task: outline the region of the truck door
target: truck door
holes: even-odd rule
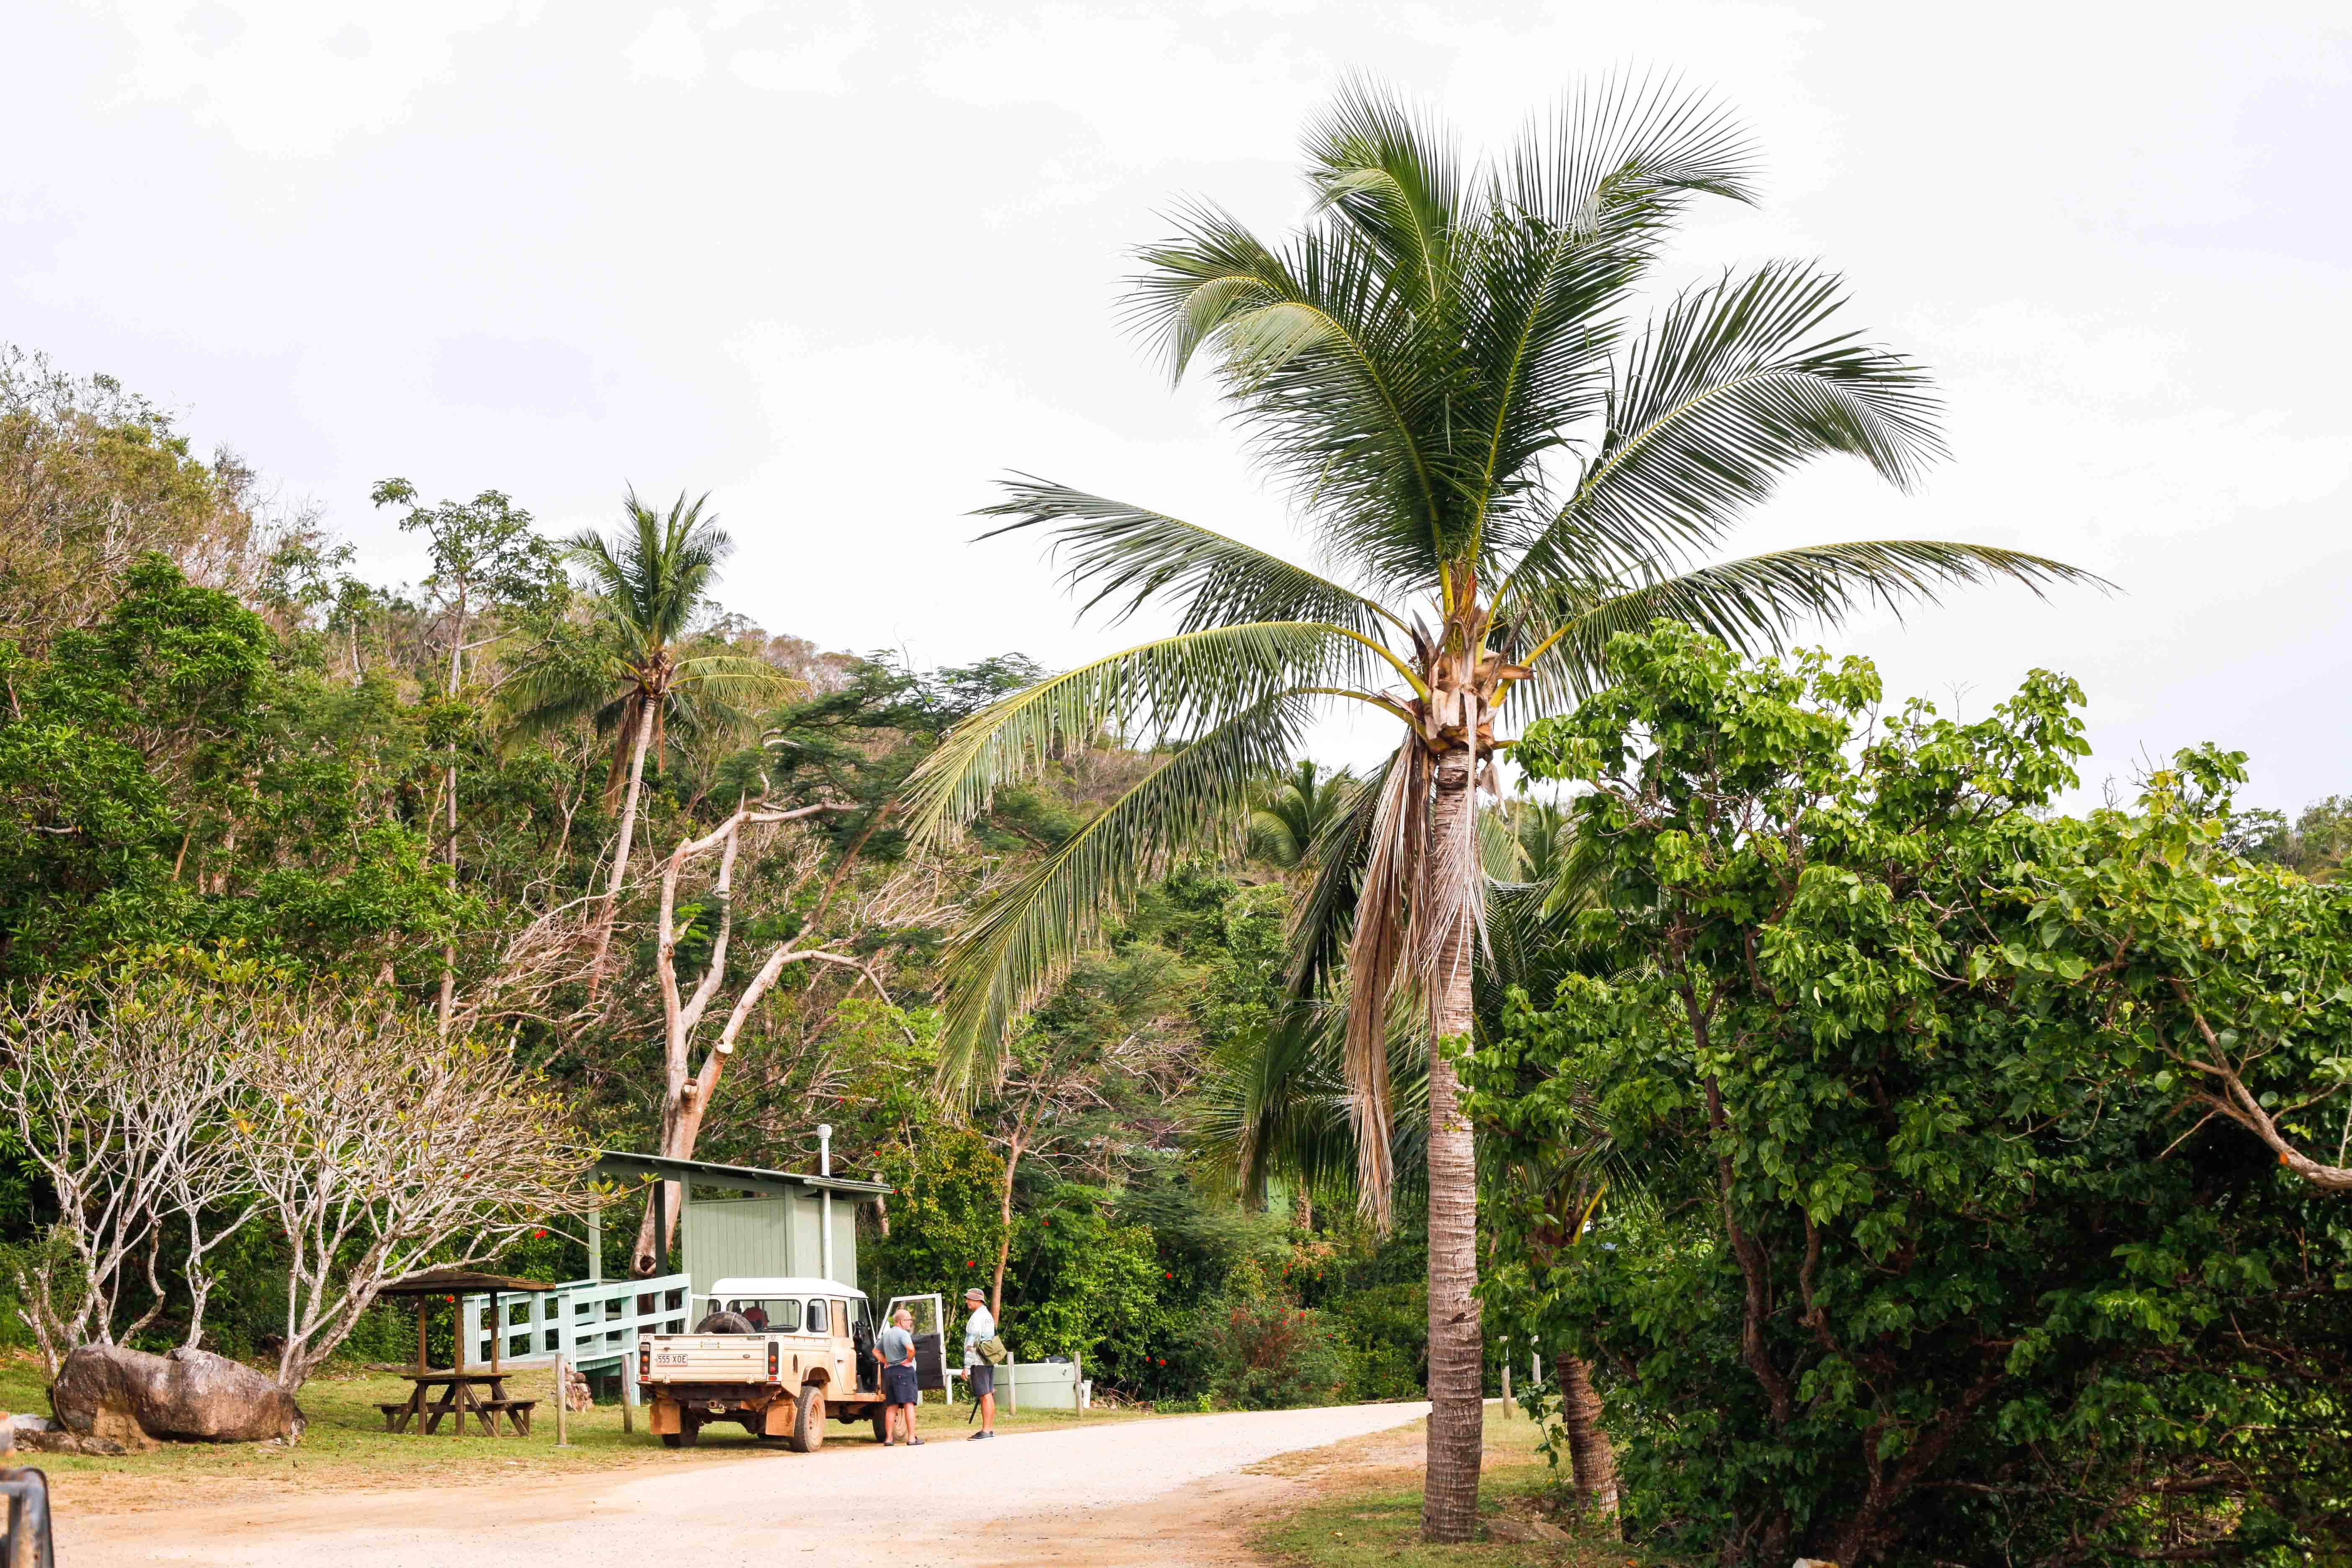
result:
[[[834,1300],[831,1312],[832,1332],[831,1346],[835,1373],[833,1387],[845,1391],[856,1388],[856,1374],[850,1336],[851,1322],[848,1303],[844,1300]]]

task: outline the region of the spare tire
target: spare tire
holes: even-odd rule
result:
[[[755,1332],[753,1326],[744,1316],[735,1312],[721,1310],[709,1313],[697,1324],[693,1331],[698,1334],[729,1334]]]

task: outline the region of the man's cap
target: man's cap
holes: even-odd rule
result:
[[[973,1287],[967,1289],[963,1298],[968,1300],[986,1300],[985,1291],[977,1287]]]

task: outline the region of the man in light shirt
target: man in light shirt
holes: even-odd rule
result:
[[[964,1363],[970,1391],[978,1402],[982,1429],[970,1440],[978,1440],[993,1437],[995,1366],[982,1356],[979,1347],[982,1342],[996,1334],[996,1323],[986,1304],[985,1294],[975,1286],[965,1292],[965,1303],[972,1309],[964,1333]]]

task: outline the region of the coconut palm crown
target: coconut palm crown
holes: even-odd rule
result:
[[[1383,1220],[1393,1182],[1388,1055],[1392,1011],[1417,1013],[1430,1038],[1426,1118],[1433,1411],[1425,1533],[1458,1541],[1475,1527],[1478,1419],[1474,1152],[1446,1051],[1467,1038],[1485,899],[1475,795],[1493,784],[1498,725],[1561,711],[1605,681],[1609,638],[1667,616],[1747,648],[1775,646],[1792,628],[1991,577],[2040,585],[2082,574],[2056,562],[1981,544],[1877,540],[1721,559],[1725,536],[1794,466],[1824,453],[1853,456],[1903,489],[1940,453],[1937,401],[1921,367],[1840,325],[1841,279],[1808,262],[1772,262],[1685,290],[1644,315],[1641,296],[1676,220],[1696,198],[1753,199],[1749,142],[1723,110],[1666,85],[1617,81],[1580,93],[1492,162],[1467,162],[1444,126],[1367,84],[1348,87],[1306,140],[1312,213],[1278,246],[1210,205],[1181,213],[1175,237],[1143,251],[1129,309],[1179,379],[1205,355],[1265,468],[1288,485],[1320,571],[1164,513],[1023,475],[987,512],[1049,536],[1083,605],[1121,619],[1147,606],[1174,618],[1174,631],[1046,679],[964,721],[909,783],[917,831],[947,834],[1066,746],[1109,731],[1169,749],[1161,764],[968,922],[945,964],[945,1071],[966,1084],[990,1079],[1011,1026],[1146,882],[1203,846],[1238,847],[1259,782],[1286,763],[1328,704],[1354,703],[1396,721],[1397,749],[1331,837],[1298,913],[1299,988],[1345,984],[1345,1065],[1363,1203]]]
[[[660,771],[673,713],[698,729],[743,727],[757,706],[783,700],[801,689],[797,681],[763,661],[722,645],[696,647],[697,626],[709,611],[717,571],[733,548],[730,538],[705,510],[708,496],[688,502],[683,491],[666,512],[646,506],[632,489],[624,496],[624,524],[615,544],[593,530],[583,530],[568,542],[567,558],[587,577],[593,620],[584,637],[551,645],[517,672],[508,698],[509,721],[516,734],[539,734],[586,720],[613,742],[606,795],[622,797],[617,842],[598,922],[592,972],[602,973],[617,899],[628,875],[646,760]]]

